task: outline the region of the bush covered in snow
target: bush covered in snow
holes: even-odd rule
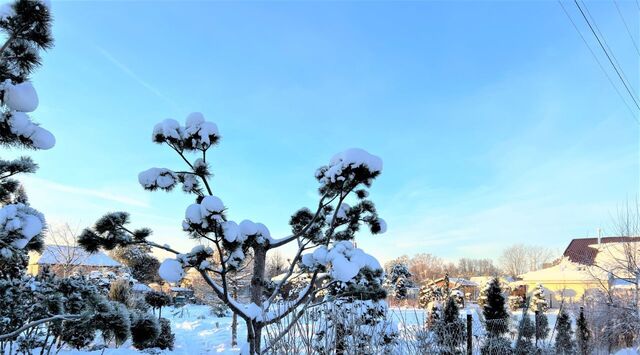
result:
[[[145,349],[154,347],[157,340],[161,332],[161,328],[158,319],[149,313],[136,311],[131,313],[131,338],[134,346],[138,349]]]

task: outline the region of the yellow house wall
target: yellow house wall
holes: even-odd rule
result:
[[[562,300],[566,303],[580,302],[586,291],[592,289],[597,289],[601,288],[600,284],[594,281],[571,280],[565,281],[560,281],[554,280],[552,281],[538,280],[536,281],[525,281],[524,283],[527,287],[527,291],[529,294],[536,288],[538,284],[542,284],[542,285],[547,293],[547,298],[551,300],[553,307],[557,307]]]

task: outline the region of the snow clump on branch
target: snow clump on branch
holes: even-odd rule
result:
[[[325,246],[320,246],[312,253],[302,255],[302,267],[312,270],[322,267],[326,267],[330,263],[329,272],[330,276],[334,279],[343,282],[350,282],[363,268],[367,268],[373,271],[382,269],[376,258],[366,253],[361,249],[355,247],[351,241],[338,241],[330,250]]]
[[[216,124],[205,120],[203,115],[198,112],[194,112],[187,117],[185,126],[181,126],[175,119],[166,119],[154,126],[152,138],[154,142],[159,143],[167,142],[180,151],[205,150],[214,145],[219,141],[220,137],[218,129]]]
[[[4,241],[10,241],[12,246],[19,249],[23,249],[32,239],[43,231],[45,224],[44,216],[36,210],[22,203],[10,204],[5,206],[0,209],[0,238]]]

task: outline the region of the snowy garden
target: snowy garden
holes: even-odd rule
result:
[[[441,283],[417,284],[405,263],[382,264],[354,241],[363,233],[386,239],[387,225],[370,196],[383,169],[383,158],[360,148],[345,149],[319,163],[317,169],[307,173],[315,179],[315,205],[290,210],[287,235],[273,235],[265,224],[248,219],[232,220],[228,217],[233,196],[217,196],[213,169],[224,169],[211,154],[222,142],[224,131],[200,112],[186,113],[184,120],[164,119],[148,129],[151,144],[157,144],[157,154],[169,156],[180,163],[169,167],[138,166],[140,189],[158,193],[186,194],[192,202],[185,206],[181,226],[184,240],[196,241],[196,247],[184,249],[153,236],[154,225],[139,225],[135,214],[124,211],[105,211],[104,216],[77,232],[69,229],[60,231],[48,226],[44,215],[31,205],[19,177],[37,172],[38,164],[27,155],[30,151],[55,149],[56,141],[53,134],[31,119],[40,102],[30,78],[34,70],[47,70],[40,54],[53,49],[52,8],[45,0],[15,0],[0,8],[0,27],[6,40],[0,50],[1,145],[26,154],[16,160],[0,160],[0,351],[4,354],[206,354],[586,354],[597,353],[636,354],[640,343],[640,305],[637,279],[631,297],[602,293],[585,296],[582,302],[550,307],[543,284],[519,296],[495,275],[480,286],[478,298],[465,293],[462,282],[449,280],[448,271],[440,274]],[[73,242],[56,250],[45,240],[59,235]],[[286,248],[294,252],[272,269],[273,256]],[[30,253],[41,253],[37,269],[31,270]],[[56,253],[68,254],[77,253],[64,262],[56,259]],[[172,255],[160,262],[153,254],[157,252]]]

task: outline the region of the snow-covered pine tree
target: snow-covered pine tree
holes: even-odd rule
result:
[[[158,259],[151,254],[151,248],[146,245],[132,245],[125,247],[119,247],[113,250],[110,254],[113,258],[128,268],[131,275],[134,278],[140,283],[147,284],[160,281],[158,270],[160,263]]]
[[[509,341],[503,336],[508,330],[509,315],[506,310],[505,299],[502,293],[502,289],[498,278],[494,278],[488,283],[487,294],[487,299],[483,309],[483,315],[485,319],[485,325],[488,336],[486,341],[481,350],[482,354],[507,354],[511,352],[511,346]]]
[[[382,270],[371,270],[364,268],[352,280],[345,282],[335,282],[328,287],[328,291],[318,303],[329,305],[321,308],[322,320],[316,324],[316,343],[314,349],[320,353],[350,354],[354,353],[363,354],[376,353],[393,346],[397,339],[397,331],[387,318],[386,292],[382,286],[384,279]],[[272,343],[272,349],[277,349],[277,345]],[[326,347],[335,345],[335,349]]]
[[[388,284],[390,287],[391,292],[395,299],[399,300],[403,300],[407,298],[408,294],[408,288],[413,287],[412,275],[409,270],[408,265],[400,260],[395,260],[387,272]]]
[[[314,175],[319,183],[319,202],[314,210],[303,208],[294,213],[290,220],[292,235],[277,239],[272,238],[266,226],[247,220],[237,223],[227,218],[227,209],[220,198],[213,195],[210,182],[211,172],[207,152],[221,140],[217,126],[205,120],[201,113],[193,113],[188,116],[184,126],[169,118],[154,126],[152,140],[156,143],[166,145],[184,161],[186,169],[176,171],[164,168],[152,168],[139,174],[139,181],[146,190],[171,190],[180,184],[183,191],[194,196],[195,202],[186,209],[183,229],[194,239],[209,243],[212,247],[199,246],[184,254],[168,246],[148,240],[150,229],[133,230],[129,226],[129,214],[122,212],[109,214],[98,220],[93,228],[84,230],[78,243],[90,251],[95,251],[100,247],[110,250],[117,246],[144,244],[174,253],[177,258],[164,260],[159,269],[160,276],[168,282],[178,282],[184,275],[184,269],[191,267],[197,270],[221,300],[247,324],[248,353],[255,354],[261,351],[262,330],[265,326],[279,321],[301,307],[308,307],[314,298],[320,275],[327,275],[329,282],[349,282],[364,269],[374,272],[383,270],[377,260],[354,245],[352,240],[365,224],[373,234],[384,233],[387,224],[378,217],[374,204],[368,198],[367,190],[382,170],[382,160],[360,149],[350,149],[335,155],[328,164],[319,168]],[[267,252],[288,244],[296,244],[298,249],[287,268],[286,273],[268,296],[264,297],[266,256]],[[250,250],[253,256],[250,303],[243,303],[233,298],[226,276],[239,267]],[[294,299],[276,301],[294,274],[309,273],[310,285]],[[221,261],[220,267],[215,267],[207,260],[216,253]],[[186,156],[191,153],[197,153],[199,158],[191,160]],[[221,282],[213,280],[216,274]]]
[[[548,318],[544,312],[536,312],[535,317],[535,327],[536,335],[535,333],[536,342],[536,346],[538,345],[538,341],[544,341],[548,337],[550,329],[549,330]]]
[[[487,296],[490,284],[490,281],[486,282],[484,282],[480,288],[479,295],[477,299],[477,303],[480,308],[483,309],[485,304],[486,304]]]
[[[38,166],[27,156],[12,160],[0,160],[0,287],[2,291],[0,313],[0,334],[6,336],[37,322],[57,314],[59,304],[44,302],[44,296],[50,294],[53,286],[43,279],[39,281],[25,274],[28,259],[27,253],[32,250],[41,250],[43,246],[43,234],[46,227],[44,216],[29,205],[24,189],[14,177],[19,174],[34,173]],[[39,52],[52,46],[50,9],[44,1],[17,0],[0,6],[0,31],[4,40],[0,48],[0,145],[11,148],[46,149],[53,147],[55,140],[52,134],[33,122],[28,114],[38,107],[38,97],[29,79],[30,75],[40,64]],[[42,345],[39,331],[32,331],[30,336],[21,336],[23,351],[27,351],[30,346]],[[0,352],[4,352],[6,343],[15,341],[16,335],[0,339]]]
[[[558,316],[556,325],[557,331],[555,342],[555,346],[556,354],[561,355],[572,355],[576,353],[575,344],[573,338],[573,331],[571,327],[571,321],[569,315],[563,310],[561,310]]]
[[[487,332],[492,336],[500,336],[508,331],[508,327],[507,320],[509,319],[509,315],[505,307],[505,299],[503,295],[499,280],[496,277],[489,282],[487,293],[487,301],[483,308],[483,315],[487,324]]]
[[[0,96],[2,104],[2,114],[0,120],[0,144],[13,147],[21,147],[35,149],[49,149],[56,143],[52,134],[31,121],[27,113],[34,111],[38,105],[38,97],[29,79],[30,74],[41,64],[39,52],[51,48],[53,44],[53,39],[51,33],[51,18],[50,9],[45,1],[17,0],[15,2],[3,5],[0,11],[0,29],[3,33],[6,40],[0,49]],[[18,170],[13,170],[14,174],[21,172],[32,172],[36,168],[31,164],[21,164]]]
[[[548,304],[544,288],[542,284],[538,284],[532,293],[531,299],[531,303],[530,307],[533,311],[544,312],[548,309]]]
[[[463,320],[459,316],[459,310],[458,305],[454,298],[448,297],[440,316],[436,318],[433,328],[439,350],[439,354],[447,355],[462,354],[462,348],[466,335],[466,326]]]
[[[28,79],[31,73],[40,63],[38,51],[51,47],[53,41],[50,34],[51,18],[50,11],[44,2],[23,0],[19,0],[12,3],[6,4],[0,9],[0,29],[7,39],[0,49],[0,144],[9,147],[19,147],[31,149],[50,149],[56,142],[52,134],[31,121],[27,113],[35,110],[39,104],[35,90]],[[26,253],[30,250],[40,250],[43,245],[42,234],[45,227],[45,221],[41,213],[30,207],[20,183],[12,177],[22,173],[34,173],[38,166],[28,157],[22,157],[15,160],[0,160],[0,202],[3,206],[0,210],[0,276],[16,277],[21,274],[26,262]]]
[[[576,338],[578,354],[581,355],[586,355],[590,354],[591,348],[591,332],[588,326],[583,307],[580,307],[580,311],[579,316],[576,322]]]
[[[529,316],[526,309],[523,312],[521,320],[518,327],[518,337],[514,349],[514,354],[521,355],[536,354],[536,347],[534,346],[533,339],[535,335],[535,330],[534,325]]]

